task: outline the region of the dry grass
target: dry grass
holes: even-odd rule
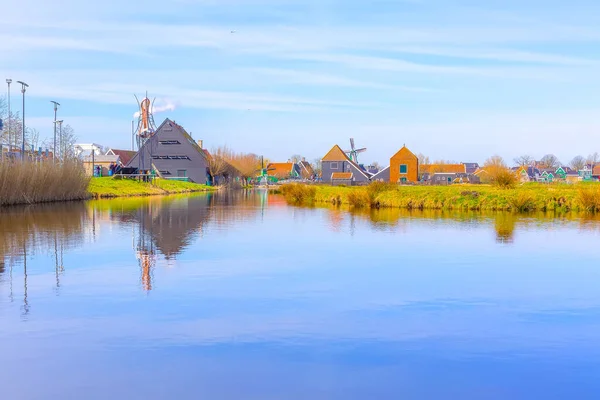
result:
[[[579,201],[583,209],[587,211],[594,212],[600,212],[600,186],[593,185],[587,185],[583,186],[579,189]]]
[[[399,186],[391,184],[374,184],[367,187],[346,187],[318,185],[310,187],[310,193],[305,195],[311,202],[350,206],[354,208],[391,208],[433,210],[479,210],[528,212],[533,211],[586,211],[600,212],[600,183],[583,183],[575,185],[559,184],[550,185],[532,183],[509,188],[492,185],[473,185],[465,186],[461,185],[441,186]],[[305,189],[300,185],[294,185],[293,191],[302,193]],[[290,203],[299,203],[296,201],[291,201],[286,197]]]
[[[43,163],[0,161],[0,206],[71,200],[79,200],[89,198],[89,194],[87,190],[89,179],[80,163],[76,161],[71,161],[60,164],[55,164],[48,162]]]
[[[310,203],[314,200],[316,193],[316,188],[312,186],[296,184],[287,184],[282,186],[281,187],[281,192],[284,197],[288,203],[293,204],[303,204]]]

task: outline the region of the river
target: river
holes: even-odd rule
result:
[[[302,208],[287,206],[281,197],[263,192],[238,192],[179,197],[104,200],[0,209],[0,398],[5,399],[330,399],[596,399],[600,390],[600,219],[595,216],[383,210],[356,213],[334,208]]]

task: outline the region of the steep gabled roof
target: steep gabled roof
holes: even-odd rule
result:
[[[418,157],[413,153],[405,146],[403,146],[400,150],[391,157],[391,159],[397,158],[402,156],[405,157],[410,157],[415,159],[418,160]]]
[[[347,155],[338,145],[334,145],[330,151],[322,158],[322,161],[350,161],[349,157]]]
[[[301,169],[305,171],[306,173],[307,174],[311,176],[314,175],[314,171],[312,167],[309,162],[303,160],[298,163],[300,165]]]
[[[112,149],[112,148],[107,151],[106,155],[115,155],[120,157],[121,162],[123,165],[127,165],[131,159],[135,156],[136,152],[134,151],[126,150]]]
[[[364,171],[359,165],[349,158],[347,154],[337,145],[334,145],[330,151],[323,157],[322,161],[330,161],[349,162],[358,172],[362,174],[365,178],[370,179],[370,174]]]
[[[291,175],[294,169],[294,163],[289,162],[287,163],[271,163],[267,164],[267,174],[271,176],[287,176]]]

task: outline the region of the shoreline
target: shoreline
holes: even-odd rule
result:
[[[92,200],[137,197],[162,196],[180,194],[207,193],[217,191],[221,188],[187,182],[177,181],[173,181],[155,180],[154,184],[126,179],[114,179],[110,177],[105,177],[101,178],[90,178],[85,195],[77,194],[70,197],[67,195],[61,198],[11,202],[5,203],[0,200],[0,209],[16,206],[23,206],[40,204],[61,203]]]
[[[600,185],[583,183],[574,185],[560,184],[551,185],[537,184],[524,184],[507,190],[488,185],[413,186],[403,186],[381,183],[367,186],[355,186],[351,187],[316,185],[288,184],[281,187],[279,192],[285,197],[288,204],[297,205],[321,204],[344,205],[357,209],[390,208],[430,210],[483,211],[507,211],[518,212],[541,211],[557,211],[596,212],[600,211]]]

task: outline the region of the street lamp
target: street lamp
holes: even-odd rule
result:
[[[17,83],[21,84],[22,88],[21,87],[22,97],[22,138],[21,153],[21,157],[24,162],[25,159],[25,128],[26,130],[25,123],[25,96],[26,88],[30,86],[29,85],[21,81],[17,81]]]
[[[11,138],[12,140],[11,131],[11,117],[10,96],[10,86],[12,82],[12,79],[6,79],[6,82],[8,86],[8,151],[10,154],[11,150]]]
[[[61,104],[55,101],[52,101],[50,102],[54,104],[54,129],[53,148],[53,162],[55,162],[56,146],[56,132],[57,114],[57,110],[60,105]]]

